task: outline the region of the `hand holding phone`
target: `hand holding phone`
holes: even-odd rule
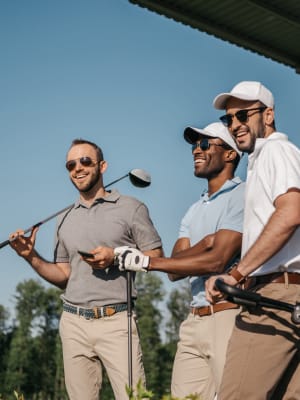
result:
[[[94,254],[83,251],[78,250],[78,252],[82,257],[87,258],[94,258]]]

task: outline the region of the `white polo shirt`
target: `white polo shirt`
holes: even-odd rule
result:
[[[274,132],[266,139],[257,138],[254,152],[249,155],[249,159],[246,187],[246,198],[244,214],[244,228],[242,250],[242,257],[255,242],[275,210],[274,203],[277,197],[286,193],[289,189],[294,188],[300,189],[300,150],[295,145],[288,141],[288,137],[284,134],[278,132]],[[259,268],[252,273],[251,276],[267,274],[287,270],[290,272],[300,272],[300,228],[299,226],[293,235],[281,250]]]

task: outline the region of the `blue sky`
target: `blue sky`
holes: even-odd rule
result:
[[[133,188],[126,179],[115,186],[121,191],[139,198],[148,205],[153,220],[163,240],[166,256],[170,253],[177,236],[180,220],[189,205],[196,201],[206,186],[204,181],[194,177],[190,147],[183,139],[183,129],[189,125],[202,127],[218,119],[221,113],[212,107],[212,100],[218,93],[229,90],[240,80],[261,80],[275,95],[277,129],[286,133],[299,147],[300,138],[298,125],[300,76],[292,69],[131,4],[125,0],[54,0],[50,1],[30,0],[1,1],[0,24],[0,104],[2,207],[0,217],[0,241],[6,240],[9,233],[18,228],[26,228],[73,202],[77,195],[69,180],[64,165],[67,149],[74,138],[81,137],[94,141],[102,147],[109,166],[105,176],[105,184],[135,168],[144,168],[152,174],[152,185],[146,189]],[[0,303],[11,308],[16,285],[22,280],[37,277],[31,268],[7,246],[0,251],[0,264],[2,269]],[[45,258],[51,258],[55,223],[51,221],[40,228],[36,247]],[[245,178],[246,157],[238,169],[239,176]],[[166,288],[176,287],[164,278]]]

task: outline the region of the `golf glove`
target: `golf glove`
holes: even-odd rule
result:
[[[123,246],[114,249],[114,254],[118,261],[119,265],[119,270],[122,271],[126,270],[138,272],[136,271],[141,271],[148,272],[149,260],[150,262],[149,256],[145,256],[142,252],[134,248],[131,248],[127,246]]]

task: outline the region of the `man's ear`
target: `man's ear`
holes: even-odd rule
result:
[[[231,149],[230,149],[226,151],[226,161],[230,162],[234,160],[235,160],[238,155],[235,150]]]
[[[264,121],[265,125],[269,126],[273,125],[274,121],[274,112],[273,108],[269,108],[269,106],[265,111],[263,115],[264,115]]]
[[[100,160],[100,171],[102,175],[106,170],[108,166],[108,163],[106,161],[102,160],[101,162]]]

